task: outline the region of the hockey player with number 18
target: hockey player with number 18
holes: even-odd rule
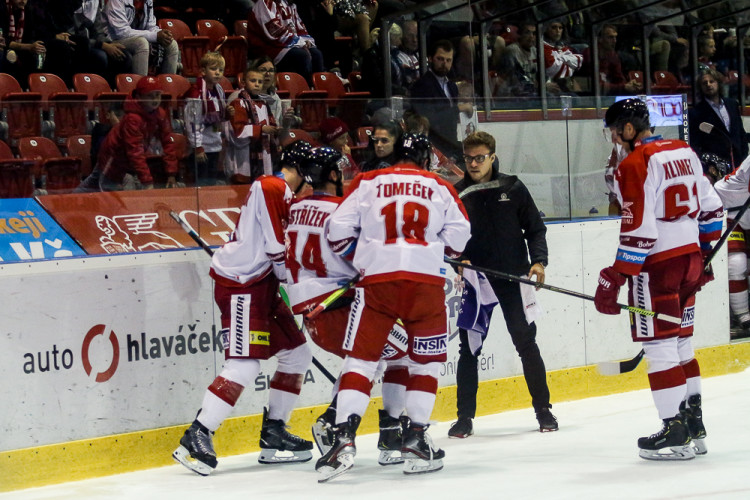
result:
[[[648,376],[653,398],[663,425],[661,431],[638,440],[639,457],[652,460],[685,460],[707,452],[704,440],[706,433],[702,420],[700,370],[690,341],[693,333],[695,293],[713,278],[713,274],[704,270],[703,257],[711,251],[711,242],[720,237],[723,214],[721,201],[703,174],[701,163],[694,151],[681,140],[665,140],[651,133],[648,108],[642,100],[630,98],[615,103],[606,111],[605,122],[614,142],[621,144],[629,154],[618,167],[615,176],[615,192],[622,208],[619,244],[615,263],[601,271],[595,296],[596,310],[605,314],[620,314],[617,300],[620,287],[629,282],[629,304],[682,319],[681,325],[640,315],[631,316],[631,333],[634,341],[641,342],[648,362]]]
[[[229,241],[213,255],[210,273],[215,282],[214,297],[221,314],[222,335],[226,360],[220,373],[206,390],[201,407],[193,423],[186,431],[173,455],[175,459],[189,469],[205,477],[218,465],[211,436],[229,415],[245,388],[253,382],[260,372],[260,361],[275,356],[279,362],[270,383],[268,410],[264,409],[260,439],[259,463],[285,463],[309,461],[312,457],[312,443],[289,433],[285,427],[301,389],[304,374],[312,359],[312,354],[292,314],[279,295],[279,282],[286,278],[284,230],[288,222],[290,206],[294,196],[305,182],[298,169],[299,161],[311,149],[308,143],[298,141],[287,146],[280,159],[281,177],[263,175],[253,183],[241,210],[237,226]]]
[[[401,451],[405,461],[403,472],[408,474],[438,471],[442,468],[443,451],[435,448],[426,432],[435,400],[440,363],[447,359],[447,328],[444,287],[446,267],[443,261],[445,255],[455,258],[464,248],[470,236],[470,225],[464,208],[454,188],[436,175],[424,169],[430,158],[426,157],[422,165],[403,163],[384,169],[359,174],[350,185],[351,191],[330,218],[328,238],[335,252],[346,253],[356,241],[353,263],[361,277],[356,293],[344,342],[346,352],[339,391],[334,446],[316,464],[322,483],[350,469],[356,453],[355,438],[357,429],[369,402],[372,383],[379,360],[393,323],[400,318],[408,335],[409,375],[404,403],[410,421],[405,426]]]

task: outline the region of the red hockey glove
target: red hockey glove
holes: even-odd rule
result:
[[[621,308],[617,305],[617,301],[620,287],[625,284],[627,278],[612,267],[608,267],[601,270],[598,281],[598,285],[594,299],[596,310],[602,314],[616,315],[620,313]]]
[[[714,275],[712,267],[710,262],[706,269],[702,270],[700,279],[699,279],[697,291],[701,291],[699,290],[708,283],[714,280]],[[709,250],[701,250],[703,261],[704,263],[705,261],[712,250],[708,249]]]

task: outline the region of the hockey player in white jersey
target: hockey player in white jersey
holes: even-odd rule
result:
[[[220,310],[225,362],[221,372],[207,389],[200,409],[193,423],[186,431],[173,455],[176,460],[191,470],[203,476],[210,474],[218,464],[211,437],[223,421],[228,417],[243,391],[260,373],[260,360],[275,356],[279,363],[271,380],[268,410],[264,408],[261,433],[259,463],[284,463],[306,461],[312,459],[312,443],[289,433],[285,426],[300,392],[304,374],[311,361],[311,352],[291,313],[279,296],[279,281],[286,276],[284,229],[288,222],[289,210],[294,195],[305,183],[298,169],[299,160],[310,150],[309,144],[299,141],[288,146],[281,156],[281,176],[262,176],[253,183],[241,211],[237,226],[229,241],[213,255],[210,274],[215,281],[214,296]]]
[[[746,211],[742,216],[727,240],[729,289],[729,303],[732,314],[741,327],[744,335],[750,335],[750,310],[748,296],[748,241],[750,241],[750,211]],[[714,187],[725,206],[736,208],[728,213],[728,224],[735,220],[740,207],[745,203],[750,195],[750,157],[747,158],[734,171],[723,176],[715,182]],[[713,161],[717,168],[723,160],[714,157]]]
[[[343,188],[341,167],[342,155],[331,147],[320,147],[312,150],[301,163],[300,168],[306,182],[313,187],[313,195],[295,201],[291,206],[289,224],[286,231],[286,251],[287,283],[286,288],[293,314],[305,314],[336,290],[358,275],[350,259],[334,254],[326,239],[328,219],[342,200]],[[378,444],[380,451],[378,462],[382,465],[403,463],[401,456],[402,433],[399,418],[404,409],[404,398],[408,376],[408,366],[406,337],[402,328],[395,324],[382,355],[384,409],[379,410],[380,434]],[[312,339],[319,347],[342,358],[345,356],[342,345],[355,290],[351,290],[313,319],[305,319],[305,326]],[[313,424],[313,436],[322,456],[329,451],[333,441],[332,427],[335,423],[336,396],[331,405]]]
[[[405,459],[404,473],[409,474],[437,471],[442,468],[443,451],[434,447],[426,431],[435,400],[440,363],[446,360],[447,344],[447,324],[444,289],[446,266],[443,261],[445,255],[457,257],[470,237],[470,225],[462,204],[452,186],[424,168],[429,160],[428,155],[421,164],[403,163],[388,168],[360,174],[353,181],[348,195],[330,218],[328,239],[335,251],[345,254],[356,244],[353,262],[361,277],[356,290],[344,343],[345,357],[339,388],[334,445],[316,464],[320,483],[332,479],[352,467],[356,452],[355,441],[356,432],[369,401],[372,382],[391,327],[400,318],[408,335],[409,372],[405,400],[409,420],[405,426],[401,451]],[[409,134],[402,139],[406,143],[427,139]]]
[[[638,439],[639,457],[655,460],[685,460],[706,452],[704,440],[706,432],[702,421],[700,371],[691,343],[694,321],[695,293],[714,276],[705,272],[702,255],[711,252],[711,242],[720,237],[723,213],[721,201],[704,175],[698,157],[685,142],[677,140],[665,140],[651,134],[648,108],[642,100],[630,98],[615,103],[606,111],[605,122],[614,140],[623,146],[629,154],[618,167],[615,176],[615,190],[622,212],[619,246],[614,264],[601,271],[595,296],[596,309],[605,314],[620,314],[617,300],[620,287],[629,282],[629,304],[683,319],[681,325],[638,315],[631,316],[631,333],[634,341],[641,342],[648,362],[648,375],[653,399],[664,426],[658,433]]]

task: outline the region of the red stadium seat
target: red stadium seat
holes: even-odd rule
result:
[[[92,169],[91,164],[91,135],[78,135],[68,137],[66,147],[68,156],[82,159],[81,160],[81,176],[85,177],[90,174]]]
[[[279,90],[289,92],[289,98],[292,99],[292,106],[299,110],[300,116],[302,119],[302,128],[307,131],[318,131],[320,122],[326,117],[326,101],[328,94],[326,91],[310,89],[305,79],[299,74],[291,72],[281,72],[276,75],[277,86]]]
[[[68,136],[88,133],[88,123],[85,103],[87,99],[86,94],[81,92],[70,92],[61,78],[53,74],[47,73],[33,73],[28,76],[30,92],[39,92],[42,96],[42,109],[49,113],[49,120],[54,123],[54,138],[62,146]]]
[[[206,36],[194,36],[187,24],[178,19],[159,19],[156,24],[161,28],[169,30],[173,35],[180,49],[182,65],[182,75],[186,77],[197,77],[201,73],[200,60],[205,53],[209,51],[212,46],[210,38]]]
[[[82,174],[81,169],[82,162],[80,158],[64,157],[54,142],[44,137],[27,137],[19,140],[19,152],[22,157],[37,160],[37,169],[41,172],[42,180],[42,187],[50,194],[70,192],[80,184]]]
[[[247,37],[248,23],[247,19],[239,19],[234,22],[234,34],[237,36]]]
[[[303,140],[309,143],[313,146],[319,146],[319,141],[314,138],[311,134],[304,130],[298,129],[290,129],[284,133],[280,134],[280,139],[279,139],[281,147],[285,147],[290,144],[298,140]]]
[[[0,72],[0,108],[2,113],[6,139],[14,148],[21,137],[41,135],[41,124],[42,118],[40,104],[42,97],[39,92],[24,92],[13,76]]]
[[[106,119],[106,113],[110,103],[117,102],[123,102],[128,95],[123,92],[113,92],[104,78],[97,74],[79,73],[74,75],[74,87],[76,91],[85,93],[87,96],[87,108],[89,112],[94,114],[93,120],[101,122]]]
[[[313,74],[313,84],[315,89],[327,91],[329,99],[328,102],[329,107],[336,110],[336,114],[344,121],[351,130],[358,128],[362,123],[370,93],[368,92],[347,92],[342,81],[336,74],[328,72],[319,72]]]
[[[137,74],[129,74],[123,73],[117,75],[116,79],[117,89],[118,92],[123,92],[129,95],[131,95],[132,90],[134,90],[138,82],[142,76]]]
[[[247,42],[244,36],[229,36],[228,31],[225,25],[217,20],[202,19],[196,22],[196,30],[198,35],[207,36],[211,39],[210,45],[213,50],[219,51],[225,59],[225,74],[233,75],[244,71],[247,64],[247,53],[248,51]]]
[[[10,147],[4,142],[0,141],[0,198],[21,198],[32,197],[34,189],[33,174],[32,170],[36,161],[15,158]]]
[[[182,118],[184,109],[184,103],[183,98],[193,85],[184,77],[176,74],[161,74],[156,77],[163,91],[162,104],[170,111],[172,116],[173,128],[178,132],[184,130],[184,119]]]
[[[674,74],[668,71],[654,71],[654,83],[651,88],[652,92],[659,94],[683,93],[687,92],[691,89],[690,85],[681,84]]]

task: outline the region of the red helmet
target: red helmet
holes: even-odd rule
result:
[[[163,91],[158,81],[155,77],[151,76],[143,76],[138,82],[133,92],[134,96],[140,95],[144,95],[156,91]]]

